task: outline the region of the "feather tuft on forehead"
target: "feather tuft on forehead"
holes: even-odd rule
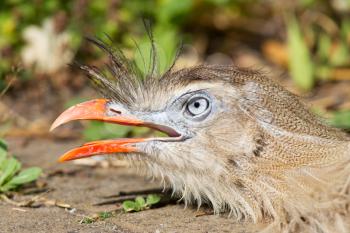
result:
[[[159,74],[158,69],[158,59],[156,45],[151,30],[147,29],[147,34],[150,41],[149,65],[146,68],[146,63],[143,55],[136,41],[135,44],[137,51],[142,57],[145,69],[145,72],[142,72],[135,62],[127,58],[126,57],[121,50],[100,39],[94,38],[86,38],[89,42],[96,46],[108,55],[108,62],[105,64],[104,71],[94,66],[84,65],[77,63],[76,64],[80,69],[84,71],[93,83],[96,89],[105,97],[128,106],[132,105],[138,99],[142,98],[158,84],[160,79],[170,73],[177,59],[181,49],[179,48],[172,63],[166,72],[162,74]]]

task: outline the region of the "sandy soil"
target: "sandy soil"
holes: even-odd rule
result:
[[[23,166],[41,166],[46,174],[55,174],[40,179],[53,191],[43,194],[45,198],[65,203],[76,209],[73,214],[66,209],[55,206],[42,205],[36,208],[24,207],[17,207],[0,201],[0,232],[49,232],[53,233],[60,232],[166,232],[251,232],[254,230],[247,230],[251,227],[235,224],[233,220],[223,216],[203,215],[197,216],[203,213],[203,209],[198,210],[194,207],[184,208],[183,204],[170,204],[162,207],[134,213],[124,213],[120,211],[114,216],[103,221],[101,220],[88,224],[79,223],[83,215],[91,216],[102,211],[111,211],[118,207],[114,204],[97,206],[93,204],[106,200],[102,197],[113,195],[123,191],[135,191],[156,188],[158,184],[145,179],[137,175],[132,168],[107,168],[83,166],[70,163],[60,164],[56,162],[59,154],[81,143],[77,141],[55,141],[40,139],[31,140],[9,139],[10,150],[23,162]],[[16,198],[22,200],[30,199],[33,195],[22,195]]]

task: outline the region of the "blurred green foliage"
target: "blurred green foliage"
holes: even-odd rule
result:
[[[340,128],[344,128],[345,129],[350,130],[350,111],[348,110],[344,110],[342,111],[335,112],[332,114],[332,118],[330,119],[330,123],[335,126]]]
[[[288,30],[287,32],[288,40],[288,49],[289,65],[291,76],[295,82],[300,87],[306,90],[308,90],[312,88],[314,84],[313,64],[311,58],[310,52],[307,46],[304,41],[304,39],[301,33],[298,23],[295,18],[290,18],[287,26]]]
[[[337,71],[345,68],[349,68],[350,64],[350,19],[347,14],[340,14],[340,11],[350,11],[350,1],[345,1],[337,10],[334,2],[333,8],[328,6],[326,2],[310,0],[299,1],[307,8],[295,11],[305,13],[303,17],[296,18],[293,16],[286,18],[287,25],[289,68],[292,77],[297,86],[306,91],[310,91],[314,86],[317,80],[340,80],[349,79],[349,72],[345,72],[341,75],[336,75]],[[305,14],[309,14],[306,18]],[[338,15],[335,18],[334,14]]]
[[[116,138],[131,137],[140,137],[145,136],[151,134],[157,137],[161,137],[166,136],[166,134],[158,131],[154,131],[146,127],[133,127],[120,125],[110,124],[102,122],[96,121],[89,121],[83,132],[83,136],[86,141],[92,141],[96,140]]]
[[[89,123],[88,127],[86,127],[83,133],[84,137],[85,140],[90,141],[98,140],[103,139],[119,138],[127,136],[131,131],[132,130],[130,127],[124,126],[119,125],[107,124],[103,122],[94,121]]]
[[[97,0],[85,1],[73,1],[41,0],[31,1],[5,0],[0,2],[0,86],[3,81],[5,74],[11,71],[11,66],[21,64],[19,54],[24,45],[23,34],[25,29],[32,25],[40,26],[48,18],[53,18],[58,33],[63,30],[67,31],[72,39],[70,45],[74,50],[78,49],[82,41],[83,36],[88,35],[95,35],[100,37],[106,34],[112,39],[121,43],[125,47],[134,47],[133,38],[140,37],[136,34],[142,35],[141,42],[141,53],[148,50],[148,40],[141,32],[143,26],[141,18],[149,19],[156,23],[152,26],[154,31],[162,58],[159,71],[164,70],[167,65],[172,62],[172,53],[176,50],[177,42],[174,38],[176,37],[179,27],[185,20],[193,4],[192,0],[177,1],[173,0],[151,1],[136,0],[132,1],[101,1]],[[136,59],[139,64],[141,59]]]
[[[41,168],[33,167],[21,170],[21,163],[16,159],[12,156],[8,156],[7,146],[4,141],[0,139],[0,193],[2,193],[17,189],[20,186],[30,182],[34,181],[39,177],[42,172]]]
[[[33,1],[5,0],[0,2],[0,88],[4,87],[5,75],[11,71],[11,66],[21,65],[20,52],[24,45],[23,31],[31,25],[40,25],[48,18],[53,18],[57,32],[67,31],[71,38],[70,46],[76,51],[80,46],[84,35],[95,35],[100,37],[106,34],[124,47],[133,49],[136,62],[143,72],[149,67],[150,60],[148,55],[150,48],[148,38],[144,34],[141,18],[148,19],[154,22],[153,29],[160,57],[157,72],[162,72],[171,64],[179,42],[179,34],[184,25],[193,24],[193,16],[208,14],[212,14],[217,8],[232,14],[238,14],[236,18],[254,15],[261,17],[253,6],[262,7],[263,3],[257,0],[244,1],[240,0],[181,0],[165,0],[101,1],[97,0],[81,1],[37,0]],[[300,0],[282,9],[296,17],[283,17],[286,13],[280,12],[278,16],[285,18],[288,45],[289,65],[292,77],[298,86],[306,90],[310,90],[318,78],[326,79],[330,77],[333,67],[349,66],[350,57],[349,42],[350,20],[345,12],[349,11],[350,5],[346,0],[343,4],[330,4],[326,1]],[[279,6],[278,1],[272,1],[266,8],[272,11]],[[137,39],[140,49],[139,53],[135,47],[133,39]],[[311,11],[313,19],[303,17]],[[264,17],[271,17],[274,15],[267,15]]]

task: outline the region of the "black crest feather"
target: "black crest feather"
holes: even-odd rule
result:
[[[144,57],[137,43],[135,42],[135,46],[143,61],[143,64],[146,72],[142,72],[135,62],[127,58],[120,49],[113,46],[110,37],[106,36],[109,40],[109,42],[96,38],[87,37],[86,40],[94,45],[106,53],[108,57],[108,61],[102,69],[94,66],[84,65],[77,63],[74,64],[85,72],[93,83],[95,87],[104,97],[129,106],[133,104],[137,98],[141,98],[157,84],[160,78],[168,75],[171,71],[180,53],[180,46],[172,63],[166,72],[162,75],[158,75],[158,59],[156,43],[150,25],[144,22],[151,47],[149,55],[150,62],[149,62],[147,67]]]

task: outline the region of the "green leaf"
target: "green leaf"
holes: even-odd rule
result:
[[[305,90],[309,90],[313,87],[314,83],[313,63],[312,62],[310,52],[305,42],[301,31],[299,27],[298,23],[293,16],[287,24],[288,40],[288,47],[289,63],[289,67],[292,78],[296,84],[296,85]]]
[[[13,158],[10,158],[6,160],[2,163],[2,172],[0,178],[0,186],[2,185],[12,178],[12,177],[16,172],[20,170],[21,166],[21,165],[17,160]]]
[[[138,212],[139,211],[143,210],[144,209],[143,206],[142,207],[139,203],[135,202],[133,203],[135,203],[134,207],[134,211]]]
[[[2,139],[0,139],[0,148],[6,151],[8,150],[8,147],[6,142]]]
[[[158,195],[152,194],[150,194],[147,196],[146,203],[149,207],[150,206],[158,203],[161,199],[162,198]]]
[[[32,167],[21,171],[19,174],[14,177],[8,182],[9,184],[20,185],[31,182],[37,179],[41,175],[42,171],[42,169],[37,167]]]
[[[158,17],[158,21],[162,23],[171,21],[173,19],[182,19],[186,17],[190,11],[193,5],[194,5],[192,0],[180,0],[182,1],[174,0],[162,0],[164,1],[160,1],[159,10],[157,14],[155,15]]]
[[[155,28],[154,31],[155,36],[157,40],[158,50],[159,61],[158,68],[160,74],[162,74],[171,66],[174,61],[177,50],[180,43],[180,41],[175,39],[179,33],[178,30],[170,25],[166,24],[167,25],[160,25]]]
[[[18,186],[17,185],[6,183],[6,184],[0,187],[0,192],[6,192],[10,190],[14,189]]]
[[[175,39],[178,33],[176,29],[172,25],[166,24],[168,25],[161,25],[154,28],[154,38],[156,49],[156,54],[158,58],[155,62],[155,73],[160,74],[164,73],[170,66],[173,63],[176,52],[177,46],[179,45],[179,41]],[[151,44],[148,37],[146,35],[140,42],[134,52],[134,57],[135,63],[137,67],[141,72],[143,76],[144,76],[150,72],[153,65],[153,61],[150,55],[151,51]]]
[[[143,209],[146,205],[145,199],[144,198],[140,196],[141,197],[136,197],[135,200],[135,204],[141,208],[139,209]]]
[[[328,34],[324,33],[323,33],[319,35],[318,43],[317,54],[321,62],[328,62],[329,58],[329,56],[332,44],[331,38]]]
[[[122,206],[124,210],[124,211],[128,212],[135,211],[136,207],[136,203],[133,201],[127,200],[123,202]]]
[[[1,173],[2,167],[7,155],[7,151],[4,149],[0,147],[0,175]]]
[[[350,129],[350,110],[348,111],[341,111],[335,112],[334,111],[333,116],[330,120],[330,123],[335,126],[338,127],[346,129]]]

